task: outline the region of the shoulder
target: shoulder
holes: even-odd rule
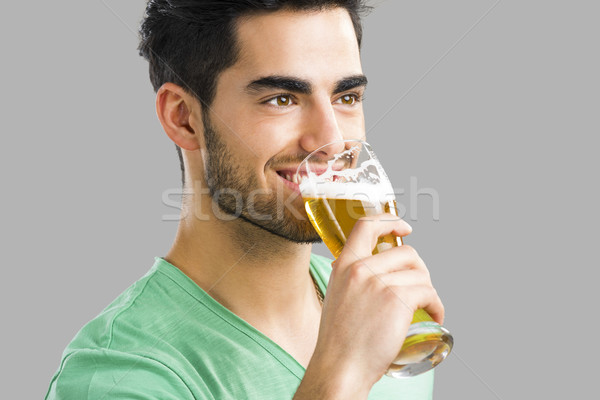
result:
[[[148,311],[152,309],[152,303],[148,301],[153,295],[148,293],[152,286],[159,285],[160,275],[157,275],[157,270],[153,267],[148,273],[129,287],[123,292],[99,314],[86,324],[80,330],[66,349],[65,354],[81,349],[108,349],[112,347],[114,338],[123,330],[122,322],[127,321],[131,321],[138,326],[143,325],[143,320],[149,318]]]
[[[75,337],[66,350],[65,354],[76,350],[94,348],[122,351],[133,351],[150,347],[152,340],[158,340],[164,337],[169,337],[168,330],[176,326],[181,326],[181,321],[190,320],[183,317],[190,313],[190,308],[194,308],[197,313],[207,312],[203,309],[204,303],[197,293],[191,293],[195,290],[199,291],[182,272],[162,259],[158,258],[148,273],[133,284],[122,293],[98,315],[85,325]]]
[[[129,399],[133,398],[156,399],[190,399],[194,398],[187,386],[180,376],[164,364],[156,360],[143,356],[105,349],[79,349],[65,356],[58,371],[52,380],[45,400],[72,399]]]
[[[64,351],[59,369],[52,379],[47,400],[84,398],[88,399],[115,398],[182,399],[195,398],[189,393],[206,393],[207,398],[211,398],[200,377],[191,374],[187,360],[178,351],[175,332],[187,328],[185,316],[190,312],[190,304],[200,308],[195,310],[197,315],[203,312],[201,304],[190,299],[184,278],[179,276],[177,271],[170,271],[164,261],[158,260],[147,274],[128,288],[97,316],[82,328]]]

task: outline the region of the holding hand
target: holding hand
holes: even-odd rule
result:
[[[411,227],[405,222],[388,213],[375,216],[361,218],[355,225],[340,255],[334,263],[325,299],[317,346],[307,370],[307,378],[312,367],[325,373],[330,377],[338,377],[340,386],[350,385],[355,388],[354,399],[359,392],[367,395],[372,385],[376,383],[386,371],[397,356],[412,321],[414,312],[418,309],[425,309],[437,323],[443,324],[444,309],[440,299],[432,285],[428,271],[423,261],[412,247],[405,245],[392,248],[376,255],[371,255],[379,238],[386,235],[405,236],[411,233]]]

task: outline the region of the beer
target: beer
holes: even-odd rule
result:
[[[363,183],[349,184],[338,182],[323,182],[316,184],[304,181],[300,184],[300,188],[308,217],[319,235],[335,257],[339,257],[345,243],[357,220],[363,217],[376,215],[389,212],[391,218],[398,218],[395,198],[391,186],[387,185]],[[401,239],[392,235],[388,235],[379,239],[375,253],[402,244]]]
[[[393,215],[397,215],[396,208],[396,200],[372,203],[366,200],[345,199],[333,198],[305,198],[305,208],[311,222],[326,245],[336,258],[340,255],[347,238],[358,219],[366,216],[380,214],[385,212]],[[381,250],[397,245],[402,244],[400,238],[392,235],[388,235],[379,239],[377,247],[374,251],[374,254]]]
[[[387,213],[393,218],[398,216],[395,198],[390,194],[383,192],[373,185],[343,185],[332,181],[320,187],[320,196],[315,193],[311,193],[304,187],[303,197],[307,214],[315,229],[335,258],[339,257],[346,241],[358,219],[363,217]],[[452,346],[452,337],[446,330],[434,321],[425,310],[418,310],[414,313],[411,325],[404,343],[396,359],[390,367],[387,374],[396,377],[412,376],[432,368],[444,360]],[[376,254],[392,247],[402,245],[402,239],[393,235],[387,235],[379,238],[377,244],[372,253]],[[347,193],[347,189],[353,189],[353,193]]]
[[[356,223],[360,218],[388,213],[392,219],[398,217],[394,192],[388,179],[371,148],[366,142],[354,140],[346,140],[328,144],[312,152],[299,166],[297,172],[300,181],[299,188],[303,198],[307,214],[316,231],[336,258],[340,256],[347,239]],[[411,377],[431,369],[444,360],[453,346],[453,336],[443,327],[438,324],[423,310],[416,310],[404,342],[396,358],[387,371],[386,375],[397,378]],[[391,234],[379,238],[372,254],[402,245],[402,239]]]

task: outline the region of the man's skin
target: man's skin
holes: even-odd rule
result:
[[[372,218],[358,222],[341,255],[335,262],[324,305],[320,305],[308,269],[311,245],[294,243],[243,219],[224,220],[214,214],[205,176],[207,157],[201,104],[181,87],[168,82],[157,93],[157,112],[165,132],[182,149],[186,170],[186,188],[194,193],[184,198],[182,217],[174,244],[165,259],[179,268],[218,301],[278,344],[307,369],[295,399],[312,398],[366,398],[372,385],[379,380],[399,350],[416,309],[425,307],[436,321],[443,323],[443,306],[432,285],[424,263],[412,248],[403,245],[372,257],[371,252],[378,237],[390,233],[403,237],[411,232],[409,225],[397,218]],[[349,15],[343,8],[315,12],[295,12],[281,11],[248,17],[239,21],[237,38],[242,52],[238,61],[219,76],[214,100],[210,106],[210,121],[244,177],[255,180],[258,189],[282,191],[285,197],[296,196],[289,206],[305,216],[301,199],[276,171],[297,167],[300,157],[335,139],[364,137],[364,117],[360,98],[365,88],[360,85],[338,93],[335,87],[348,78],[362,75],[358,44]],[[309,83],[311,92],[292,91],[261,85],[248,89],[251,82],[270,76],[282,76]],[[307,233],[311,229],[306,220],[297,220],[290,211],[284,217]]]

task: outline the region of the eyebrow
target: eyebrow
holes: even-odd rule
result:
[[[246,91],[251,93],[255,92],[259,92],[266,89],[283,89],[281,90],[305,94],[312,94],[312,87],[309,82],[301,79],[290,77],[273,75],[273,76],[262,77],[249,83],[246,87]]]
[[[311,94],[313,90],[311,83],[305,80],[293,77],[273,75],[260,78],[253,81],[246,86],[246,91],[249,93],[255,93],[267,89],[276,89],[303,94]],[[342,79],[336,82],[335,88],[333,94],[337,94],[358,87],[365,87],[368,81],[365,75],[354,75]]]
[[[356,75],[342,79],[336,83],[336,86],[333,94],[337,94],[349,90],[359,87],[366,87],[368,82],[366,76],[362,75]]]

